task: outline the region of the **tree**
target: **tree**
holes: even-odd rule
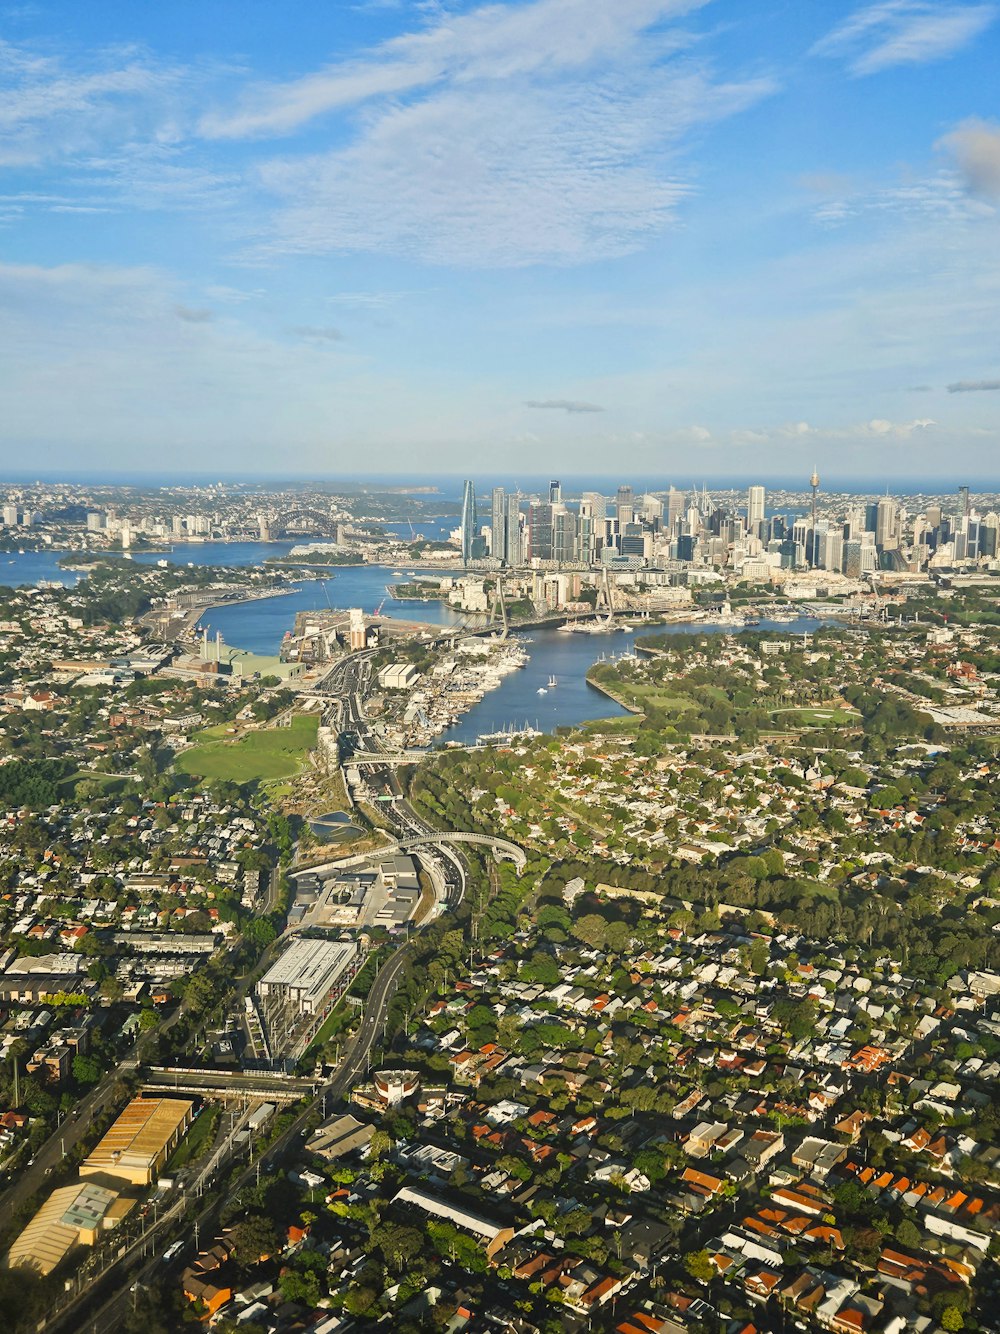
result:
[[[369,1144],[368,1156],[371,1161],[378,1162],[385,1158],[391,1151],[393,1143],[391,1136],[385,1130],[375,1129],[372,1134]]]
[[[101,1078],[103,1071],[100,1063],[95,1056],[78,1052],[73,1058],[72,1067],[73,1078],[79,1083],[85,1085],[96,1084]]]
[[[703,1250],[687,1255],[684,1260],[684,1266],[687,1272],[692,1278],[701,1283],[708,1283],[716,1274],[716,1269],[707,1250]]]
[[[373,1240],[382,1252],[388,1265],[401,1273],[408,1262],[413,1261],[423,1248],[424,1240],[422,1233],[415,1228],[387,1223],[383,1223],[376,1229]]]
[[[762,976],[767,972],[770,956],[769,944],[760,937],[753,941],[750,952],[750,968],[755,975]]]
[[[229,1231],[228,1237],[233,1246],[236,1257],[243,1265],[254,1265],[264,1258],[276,1254],[281,1248],[281,1241],[275,1224],[268,1218],[260,1214],[248,1214]]]

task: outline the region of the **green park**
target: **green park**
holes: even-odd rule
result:
[[[178,755],[175,766],[181,771],[204,779],[235,782],[240,784],[291,777],[302,769],[307,754],[315,745],[319,720],[318,715],[296,715],[286,724],[248,732],[234,738],[227,725],[213,726],[196,734],[194,746]]]

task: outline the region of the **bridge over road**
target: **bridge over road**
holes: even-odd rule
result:
[[[301,868],[291,873],[293,879],[300,874],[323,876],[354,866],[379,860],[383,856],[415,849],[424,846],[445,846],[451,844],[465,844],[491,847],[495,852],[512,860],[519,875],[524,871],[527,860],[524,850],[515,844],[489,835],[472,833],[432,831],[389,843],[368,853],[344,859]]]
[[[431,833],[419,835],[397,842],[394,847],[401,851],[406,851],[420,846],[450,844],[457,843],[491,847],[495,852],[514,861],[517,872],[521,874],[526,866],[527,858],[523,849],[505,840],[482,834],[455,832],[453,833]]]

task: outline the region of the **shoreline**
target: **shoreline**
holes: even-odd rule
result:
[[[597,690],[632,715],[643,716],[644,710],[639,707],[629,704],[610,688],[592,678],[592,668],[585,673],[585,679],[588,685]]]

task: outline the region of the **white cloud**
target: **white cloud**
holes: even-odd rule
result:
[[[438,264],[503,267],[539,263],[572,264],[628,254],[670,223],[693,187],[680,171],[679,152],[690,133],[744,109],[774,91],[767,78],[720,84],[693,59],[659,60],[662,46],[654,40],[644,52],[626,42],[628,59],[615,60],[624,40],[596,43],[594,33],[608,30],[610,7],[601,6],[582,49],[560,29],[548,34],[548,46],[526,54],[510,44],[506,24],[566,12],[580,0],[545,0],[537,5],[476,11],[477,37],[483,38],[485,15],[503,28],[503,42],[478,41],[474,54],[446,81],[406,103],[391,100],[366,109],[355,141],[332,152],[270,161],[259,169],[259,184],[279,202],[270,230],[261,238],[261,253],[381,253]],[[649,2],[624,5],[630,39],[639,16],[691,7]],[[600,74],[586,62],[601,53]]]
[[[678,206],[692,191],[692,172],[682,170],[681,154],[692,133],[744,109],[773,92],[775,83],[764,75],[724,83],[690,53],[698,40],[678,22],[711,0],[528,0],[524,3],[486,4],[456,15],[426,13],[426,26],[379,44],[361,55],[281,85],[253,85],[236,107],[218,108],[201,117],[200,133],[213,140],[289,136],[327,113],[340,112],[336,149],[262,162],[251,177],[276,206],[245,258],[254,261],[288,253],[335,254],[365,252],[449,265],[504,267],[538,263],[571,264],[630,253],[674,220]]]
[[[852,74],[866,76],[897,65],[921,64],[947,58],[964,47],[986,30],[997,16],[997,8],[993,3],[961,4],[946,0],[880,0],[859,9],[813,46],[812,54],[845,59]]]
[[[950,153],[966,188],[973,194],[988,199],[1000,199],[1000,125],[972,118],[961,123],[952,131],[941,138],[936,146]]]
[[[834,225],[865,217],[908,215],[913,218],[942,219],[958,222],[991,214],[992,209],[986,204],[970,197],[961,180],[951,171],[939,171],[922,178],[905,180],[893,185],[855,183],[845,184],[840,191],[831,190],[812,213],[816,221]]]
[[[281,85],[258,85],[248,90],[240,108],[210,112],[201,119],[201,131],[208,138],[239,138],[287,134],[320,115],[377,97],[392,96],[442,82],[463,85],[582,70],[598,59],[603,66],[636,45],[647,28],[662,19],[682,17],[705,6],[710,0],[536,0],[525,5],[486,4],[462,16],[441,15],[441,21],[425,30],[396,37],[377,46],[369,57],[331,65],[316,73]],[[688,39],[677,33],[669,46],[685,45]]]
[[[936,425],[932,419],[918,419],[908,422],[893,422],[889,420],[878,418],[873,418],[868,422],[856,427],[851,434],[884,438],[909,439],[915,431],[927,429]]]
[[[159,64],[135,48],[114,48],[94,53],[84,68],[71,68],[59,57],[0,40],[0,168],[21,167],[97,150],[109,142],[125,143],[162,133],[170,121],[170,109],[190,77],[182,67]]]

